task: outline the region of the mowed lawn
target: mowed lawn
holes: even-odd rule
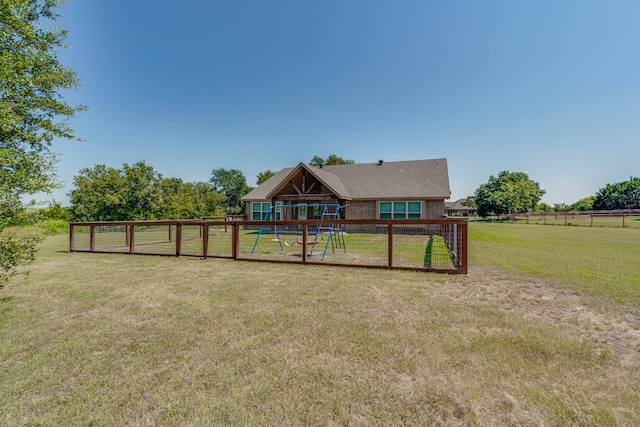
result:
[[[0,293],[0,426],[109,426],[308,425],[640,425],[640,230],[470,223],[470,275],[450,276],[411,272],[110,254],[68,253],[68,235],[49,237],[29,275],[10,282]]]

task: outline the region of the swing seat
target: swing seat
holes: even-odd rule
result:
[[[303,242],[299,240],[296,240],[296,243],[300,245],[303,245]],[[314,241],[313,243],[313,239],[312,241],[308,241],[307,244],[308,245],[313,245]]]

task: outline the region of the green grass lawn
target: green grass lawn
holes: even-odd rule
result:
[[[640,252],[639,231],[526,225],[477,223],[470,226],[470,275],[452,276],[413,272],[242,262],[232,260],[69,253],[67,235],[49,236],[28,276],[21,276],[0,290],[0,426],[48,425],[64,426],[107,425],[159,426],[240,425],[640,425],[640,320],[637,262]]]
[[[505,223],[501,224],[479,222],[470,224],[470,263],[474,264],[495,266],[523,277],[531,276],[544,278],[572,288],[576,292],[586,293],[601,299],[640,308],[640,229],[583,228],[579,227],[555,227]]]

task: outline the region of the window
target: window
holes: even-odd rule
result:
[[[421,219],[422,203],[419,201],[410,202],[402,201],[395,201],[391,202],[379,202],[379,219]]]
[[[276,202],[274,212],[270,212],[271,207],[270,203],[252,202],[252,219],[257,221],[266,219],[269,220],[273,219],[277,220],[281,220],[282,202]],[[275,218],[272,217],[275,216]]]

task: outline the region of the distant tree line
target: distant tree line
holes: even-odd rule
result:
[[[74,187],[70,194],[71,205],[70,210],[74,221],[111,221],[197,218],[201,216],[221,216],[227,214],[243,214],[246,210],[241,198],[253,189],[248,185],[244,174],[238,169],[217,168],[212,170],[209,182],[185,182],[179,178],[167,178],[155,171],[153,167],[142,161],[131,165],[124,163],[121,169],[100,164],[80,170],[73,180]],[[310,164],[350,164],[355,162],[332,154],[325,159],[318,156],[313,157]],[[257,185],[262,184],[276,173],[268,169],[257,174]]]
[[[72,218],[77,221],[112,221],[168,219],[189,219],[204,216],[216,216],[238,212],[239,206],[229,206],[229,200],[240,203],[229,195],[229,188],[222,184],[220,176],[226,176],[227,171],[223,169],[215,170],[216,182],[185,182],[179,178],[165,178],[152,167],[144,162],[139,162],[132,165],[124,164],[120,169],[100,164],[80,170],[73,180],[74,188],[70,193]]]
[[[607,185],[598,191],[593,202],[593,209],[599,210],[620,209],[640,209],[640,178],[636,177],[631,177],[628,181],[621,182]]]
[[[517,172],[501,171],[497,177],[490,176],[489,181],[479,186],[474,195],[467,198],[467,205],[476,207],[480,216],[497,215],[531,211],[548,212],[628,209],[640,209],[640,178],[632,177],[627,181],[607,185],[599,190],[596,195],[581,199],[570,205],[559,203],[552,206],[540,201],[545,192],[538,183],[532,180],[524,172]]]

